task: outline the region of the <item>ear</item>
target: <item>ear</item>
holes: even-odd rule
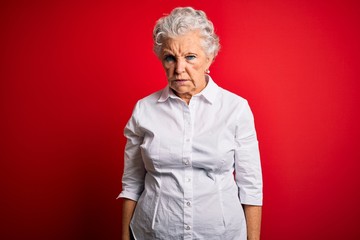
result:
[[[214,60],[214,57],[211,55],[207,57],[206,66],[207,69],[209,69]]]

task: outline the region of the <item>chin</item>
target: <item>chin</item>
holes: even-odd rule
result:
[[[182,94],[190,92],[190,89],[188,88],[171,88],[177,93]]]

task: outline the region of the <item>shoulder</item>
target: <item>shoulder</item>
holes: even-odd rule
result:
[[[241,96],[235,93],[220,87],[219,88],[218,97],[216,102],[219,104],[217,108],[222,109],[219,111],[223,111],[224,115],[228,115],[229,114],[234,117],[237,121],[243,122],[247,122],[247,120],[249,120],[253,119],[253,116],[252,111],[247,100]]]
[[[251,127],[254,125],[254,117],[251,109],[247,100],[244,98],[232,92],[222,88],[219,92],[219,100],[221,108],[230,116],[234,117],[233,119],[235,120],[237,125],[241,126],[242,131],[246,131],[244,129]]]
[[[248,101],[244,98],[228,90],[221,87],[219,87],[219,100],[222,104],[226,104],[228,106],[233,106],[237,108],[246,106],[247,104],[248,106]]]
[[[152,114],[157,111],[156,110],[158,107],[159,100],[163,93],[165,89],[166,88],[164,88],[146,96],[138,100],[135,105],[133,112],[133,116],[134,115],[138,118],[142,117],[140,116],[145,116],[149,114]]]
[[[164,89],[161,89],[138,100],[136,106],[137,107],[147,106],[154,105],[156,104],[161,96]]]

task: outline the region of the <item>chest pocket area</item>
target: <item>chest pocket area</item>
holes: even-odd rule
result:
[[[182,162],[182,155],[183,155],[182,151],[183,145],[182,147],[182,142],[178,142],[177,139],[174,139],[168,140],[165,139],[160,142],[159,157],[158,161],[157,159],[157,164],[163,168],[171,169],[178,168],[181,166]]]
[[[183,144],[181,140],[174,137],[170,131],[167,131],[167,133],[162,135],[155,136],[145,135],[143,142],[140,147],[141,148],[141,152],[145,166],[148,171],[168,168],[172,169],[181,166],[182,160],[182,150]]]

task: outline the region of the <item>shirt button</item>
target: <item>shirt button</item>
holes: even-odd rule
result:
[[[186,205],[190,207],[191,205],[191,203],[190,202],[186,202]]]
[[[190,230],[191,228],[191,227],[187,225],[185,228],[186,230]]]
[[[190,161],[189,163],[189,160],[186,160],[185,163],[185,165],[189,165]]]

